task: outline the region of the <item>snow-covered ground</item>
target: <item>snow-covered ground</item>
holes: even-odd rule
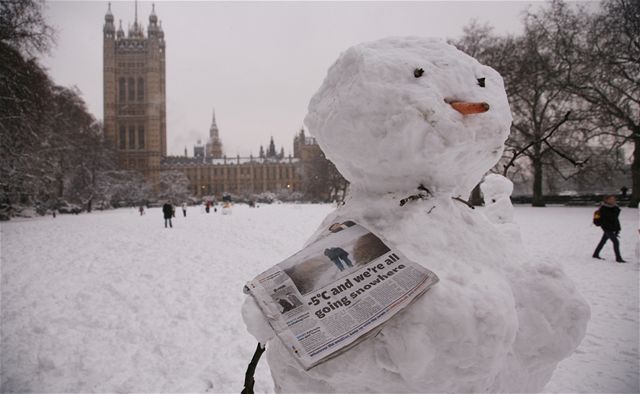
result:
[[[254,339],[245,331],[239,311],[243,299],[242,286],[256,274],[296,252],[333,208],[326,205],[271,205],[254,209],[236,205],[232,215],[204,214],[199,207],[190,207],[186,219],[178,209],[173,229],[163,228],[161,209],[151,209],[141,218],[133,208],[73,216],[64,215],[7,222],[1,224],[1,392],[240,392],[245,369],[255,347]],[[638,223],[637,210],[622,209],[621,249],[629,264],[615,264],[610,244],[603,251],[604,262],[590,258],[601,232],[590,224],[594,208],[544,208],[516,207],[516,216],[531,258],[560,261],[593,309],[587,335],[575,354],[560,364],[546,390],[552,392],[639,392],[639,265],[635,256]],[[256,374],[256,391],[269,391],[273,388],[264,359]]]

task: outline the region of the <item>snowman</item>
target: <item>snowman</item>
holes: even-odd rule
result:
[[[510,198],[513,191],[513,183],[508,179],[501,175],[492,173],[485,176],[483,181],[480,186],[484,202],[484,214],[489,220],[496,225],[496,229],[501,232],[505,239],[513,243],[521,243],[520,231],[518,226],[514,221],[514,210]]]
[[[497,174],[488,174],[480,185],[481,192],[482,192],[485,205],[485,214],[493,223],[500,224],[512,223],[514,214],[510,197],[513,190],[513,183],[505,177]]]
[[[543,390],[558,362],[572,354],[583,338],[591,310],[559,265],[528,260],[522,251],[524,245],[504,236],[485,215],[461,202],[501,156],[512,118],[500,74],[440,40],[409,37],[387,39],[356,45],[340,55],[310,103],[305,122],[327,156],[351,184],[347,201],[326,219],[310,242],[332,223],[353,220],[372,231],[411,260],[437,273],[441,282],[385,324],[378,334],[306,372],[272,331],[252,298],[246,298],[242,313],[249,332],[267,346],[267,359],[277,392],[530,392]]]

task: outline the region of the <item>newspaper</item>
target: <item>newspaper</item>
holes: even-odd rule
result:
[[[276,334],[302,366],[307,370],[343,352],[371,335],[377,334],[383,324],[425,292],[439,280],[436,274],[409,260],[398,251],[392,249],[378,237],[363,227],[350,220],[331,225],[318,239],[304,249],[259,275],[245,286],[245,291],[253,296]]]

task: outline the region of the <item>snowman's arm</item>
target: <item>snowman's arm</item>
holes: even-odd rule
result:
[[[248,332],[256,338],[258,342],[264,345],[268,341],[276,335],[270,325],[252,296],[247,295],[241,309],[242,316]]]

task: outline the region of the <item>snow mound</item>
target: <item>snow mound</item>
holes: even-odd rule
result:
[[[267,343],[267,358],[277,392],[533,392],[543,390],[558,362],[572,354],[584,336],[591,310],[559,265],[529,260],[522,252],[524,248],[519,237],[506,236],[501,226],[492,222],[479,210],[473,210],[451,197],[468,194],[500,156],[512,121],[501,77],[495,71],[440,40],[413,38],[392,38],[355,46],[344,52],[330,70],[322,86],[311,102],[306,123],[326,154],[351,183],[351,192],[345,204],[326,218],[320,229],[349,218],[368,228],[411,259],[438,273],[440,283],[387,323],[376,337],[368,338],[350,350],[305,372],[279,339]],[[270,337],[249,297],[243,308],[243,317],[250,331],[263,340]],[[444,100],[489,103],[487,112],[464,115]],[[420,184],[432,191],[430,198],[414,200],[400,207],[399,201],[415,193]],[[503,193],[509,186],[496,179],[495,189]]]

